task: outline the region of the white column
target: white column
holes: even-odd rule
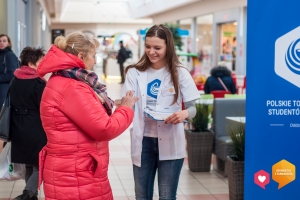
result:
[[[197,19],[195,16],[193,19],[192,17],[191,28],[191,35],[190,33],[191,41],[191,53],[196,53],[196,45],[197,29]]]
[[[241,7],[240,9],[239,7],[239,16],[237,28],[237,38],[236,36],[237,41],[237,45],[236,54],[237,54],[236,59],[236,74],[239,75],[245,75],[246,73],[246,9],[245,7]]]

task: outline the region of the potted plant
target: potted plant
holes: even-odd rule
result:
[[[231,154],[230,156],[227,156],[227,169],[229,188],[229,192],[230,200],[243,200],[244,198],[244,166],[245,144],[245,124],[240,122],[231,122],[231,124],[227,127],[227,131],[232,141],[232,145]]]
[[[183,43],[180,36],[179,35],[178,28],[179,30],[179,25],[175,24],[170,24],[166,23],[165,25],[169,28],[172,33],[173,38],[175,46],[181,51],[182,49]]]
[[[189,169],[194,172],[206,172],[210,171],[212,152],[214,137],[214,133],[208,130],[208,124],[210,112],[210,105],[203,102],[200,104],[196,104],[196,108],[197,112],[195,117],[190,121],[193,128],[185,130],[187,142],[187,146],[188,158]]]

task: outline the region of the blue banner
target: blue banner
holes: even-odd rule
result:
[[[300,10],[300,0],[266,0],[262,1],[254,0],[248,0],[247,35],[247,77],[246,132],[245,177],[245,200],[300,200],[300,193],[298,190],[300,186],[299,178],[297,178],[297,170],[300,165],[300,49],[300,22],[299,18]]]

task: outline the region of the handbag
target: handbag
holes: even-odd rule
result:
[[[2,107],[0,114],[0,140],[2,140],[6,142],[9,142],[10,140],[9,134],[10,130],[10,121],[11,111],[10,100],[9,89],[8,90],[5,101]],[[10,89],[11,84],[14,79],[10,82],[9,87]],[[6,103],[7,101],[7,105]]]
[[[25,164],[13,163],[11,161],[11,144],[10,142],[6,144],[4,148],[0,154],[0,180],[5,180],[12,181],[22,179],[26,178],[25,177],[25,173],[26,171]]]

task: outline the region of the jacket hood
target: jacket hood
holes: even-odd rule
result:
[[[60,70],[72,69],[72,68],[76,67],[85,69],[85,66],[82,60],[81,61],[78,57],[71,54],[63,51],[54,45],[52,45],[48,52],[43,58],[37,69],[37,72],[40,77],[43,77],[45,74],[50,73],[56,72]]]
[[[223,66],[217,66],[213,68],[212,68],[210,73],[211,73],[212,76],[219,77],[227,76],[231,76],[231,72],[227,67]]]

